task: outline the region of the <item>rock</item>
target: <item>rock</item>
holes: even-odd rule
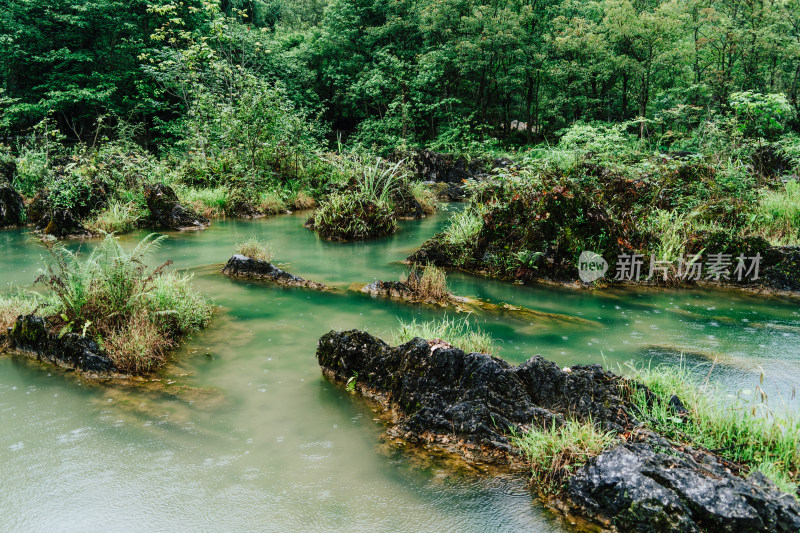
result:
[[[615,526],[621,530],[650,533],[707,531],[739,533],[750,532],[797,532],[800,528],[800,504],[791,496],[781,492],[760,473],[744,478],[735,476],[708,453],[699,452],[696,457],[671,449],[669,454],[657,452],[649,444],[622,444],[590,460],[568,483],[568,497],[585,515]]]
[[[766,288],[783,291],[800,291],[800,246],[786,246],[784,247],[771,247],[765,253],[763,262],[765,266],[760,274],[760,284]]]
[[[18,225],[24,223],[26,215],[24,203],[21,195],[8,184],[2,184],[0,187],[0,227]]]
[[[222,270],[222,273],[229,276],[250,279],[267,280],[281,285],[292,286],[299,286],[317,289],[326,289],[324,284],[307,280],[284,271],[276,267],[268,261],[256,259],[237,254],[230,258]]]
[[[409,285],[403,282],[391,281],[382,281],[378,280],[361,288],[361,292],[372,295],[404,300],[416,300],[417,296]]]
[[[412,168],[415,176],[418,180],[451,183],[460,183],[464,180],[483,176],[486,161],[482,160],[467,161],[463,156],[456,158],[449,154],[442,154],[427,150],[420,150],[409,155],[405,158]]]
[[[146,185],[143,192],[150,212],[152,221],[162,227],[173,229],[205,229],[209,223],[208,219],[181,205],[174,190],[168,186],[160,184]]]
[[[114,364],[92,339],[73,333],[58,335],[49,331],[43,318],[33,315],[23,315],[18,317],[13,327],[9,329],[5,339],[10,348],[25,353],[35,355],[37,359],[58,365],[90,372],[111,373],[117,370]]]
[[[55,209],[45,213],[36,226],[36,230],[45,235],[51,235],[58,238],[88,236],[92,234],[85,228],[77,217],[71,210],[63,209]]]
[[[426,214],[425,208],[418,202],[407,186],[402,188],[394,190],[392,194],[392,200],[394,207],[392,214],[395,218],[418,219],[424,218]]]
[[[535,424],[546,425],[569,416],[584,420],[590,418],[608,430],[620,431],[636,422],[629,416],[627,405],[619,396],[623,379],[601,369],[598,365],[573,367],[565,372],[556,365],[537,356],[519,366],[513,366],[502,360],[486,354],[466,353],[462,349],[441,346],[440,342],[416,338],[401,346],[392,347],[365,332],[353,330],[342,332],[330,331],[319,340],[317,354],[319,365],[333,379],[344,383],[356,373],[358,386],[389,399],[390,407],[399,413],[401,430],[411,439],[428,438],[450,440],[454,435],[466,442],[509,450],[509,433]]]
[[[16,176],[17,168],[16,160],[11,156],[3,157],[3,153],[0,153],[0,183],[7,184],[11,184]]]
[[[49,209],[46,196],[39,191],[33,198],[27,206],[26,215],[28,221],[38,224],[44,216],[48,213]]]

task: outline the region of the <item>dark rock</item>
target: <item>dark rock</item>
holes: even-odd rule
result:
[[[47,196],[39,191],[33,198],[27,207],[26,217],[29,222],[38,224],[44,216],[48,213],[49,209],[47,202]]]
[[[36,226],[36,230],[46,235],[51,235],[58,238],[87,236],[91,234],[82,224],[73,211],[65,209],[55,209],[45,213]]]
[[[222,270],[223,274],[233,277],[264,280],[287,286],[299,286],[317,289],[325,289],[324,284],[307,280],[284,271],[276,267],[268,261],[256,259],[237,254],[230,258]]]
[[[475,160],[469,161],[463,156],[456,158],[450,154],[442,154],[427,150],[420,150],[410,155],[405,158],[412,168],[415,178],[419,180],[450,183],[459,183],[465,180],[483,176],[486,164],[485,160]]]
[[[760,274],[760,284],[765,287],[771,289],[785,291],[800,291],[800,247],[796,246],[787,246],[785,247],[772,247],[765,252],[763,263],[765,266]]]
[[[689,412],[684,405],[677,395],[672,395],[668,403],[669,407],[676,413],[680,415],[687,415]]]
[[[780,145],[776,144],[768,144],[761,146],[755,150],[751,157],[754,173],[759,176],[765,179],[776,178],[785,173],[791,172],[793,167],[792,162],[780,149]]]
[[[90,372],[111,373],[117,370],[110,358],[105,354],[93,340],[74,333],[59,335],[50,332],[43,318],[33,315],[25,315],[18,317],[13,327],[9,328],[6,339],[10,348],[25,353],[35,355],[37,359],[58,365]]]
[[[144,194],[152,221],[162,227],[173,229],[204,229],[209,223],[208,219],[181,205],[175,192],[171,187],[161,184],[145,185]]]
[[[17,168],[16,160],[10,156],[4,157],[0,153],[0,184],[11,184],[16,176]]]
[[[21,195],[8,184],[0,184],[0,227],[18,225],[24,223],[26,214],[23,200]]]
[[[648,444],[623,444],[603,453],[592,460],[568,481],[568,497],[586,515],[615,526],[621,530],[651,533],[708,531],[738,533],[751,532],[797,532],[800,528],[800,505],[793,497],[780,491],[762,475],[755,474],[745,479],[734,475],[708,453],[698,452],[694,458],[687,453],[670,450],[670,454],[657,452]]]
[[[363,287],[360,291],[367,294],[405,300],[415,300],[416,296],[411,287],[406,283],[394,281],[382,281],[378,280]]]
[[[392,202],[394,206],[392,214],[396,218],[419,219],[424,218],[426,214],[425,208],[420,204],[408,188],[395,189],[392,194]]]
[[[441,267],[448,267],[457,266],[453,256],[454,252],[453,247],[443,241],[443,234],[437,234],[422,245],[420,249],[410,255],[407,259],[408,262],[416,264],[430,264]]]
[[[334,379],[344,382],[358,373],[358,385],[386,396],[401,416],[400,426],[414,439],[426,434],[442,438],[454,436],[469,442],[502,449],[509,446],[508,433],[535,424],[543,425],[562,420],[566,416],[592,420],[610,430],[620,431],[636,422],[628,415],[626,403],[620,398],[622,379],[596,366],[577,366],[565,371],[537,356],[517,367],[490,355],[465,352],[440,341],[428,341],[416,338],[401,346],[393,347],[364,332],[353,330],[342,332],[330,331],[319,340],[317,351],[318,363]]]

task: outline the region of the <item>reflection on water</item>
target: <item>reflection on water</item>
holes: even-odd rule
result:
[[[427,530],[460,531],[560,531],[567,526],[538,507],[520,480],[481,478],[457,474],[434,462],[423,467],[403,456],[377,450],[381,427],[370,407],[322,379],[314,356],[317,339],[330,329],[362,328],[386,337],[399,318],[428,320],[442,315],[442,310],[377,299],[345,290],[351,283],[398,278],[405,266],[397,263],[443,225],[448,213],[417,222],[406,222],[395,237],[371,243],[327,243],[303,228],[304,214],[263,220],[218,222],[202,233],[172,233],[157,255],[193,272],[197,283],[221,308],[212,327],[191,339],[176,356],[177,362],[154,382],[134,382],[108,387],[16,358],[0,357],[0,491],[0,515],[8,531],[252,531],[291,530],[404,531]],[[512,312],[475,314],[470,317],[500,340],[503,358],[519,363],[537,352],[563,366],[577,363],[676,362],[682,357],[705,375],[712,360],[716,360],[715,376],[731,391],[754,386],[763,369],[773,397],[789,399],[797,381],[800,353],[800,317],[796,303],[789,299],[695,290],[637,290],[594,292],[548,287],[526,287],[453,273],[450,277],[453,293],[536,310],[527,316]],[[255,235],[271,243],[277,262],[288,271],[338,288],[331,292],[289,289],[228,279],[217,273],[237,240]],[[0,283],[27,287],[35,278],[43,250],[22,231],[0,231]],[[122,238],[131,247],[145,233]]]

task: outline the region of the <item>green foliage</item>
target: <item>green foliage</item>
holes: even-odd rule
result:
[[[269,245],[256,237],[251,237],[236,244],[235,253],[258,260],[267,261],[271,261],[272,257],[272,251]]]
[[[480,204],[470,204],[467,208],[453,215],[450,219],[444,231],[444,238],[445,242],[457,247],[472,247],[479,233],[483,226],[483,219]]]
[[[770,408],[760,384],[756,387],[756,397],[748,399],[741,395],[733,401],[726,401],[724,394],[713,386],[707,378],[701,384],[691,369],[683,364],[677,367],[630,367],[631,378],[649,388],[656,397],[651,397],[642,389],[634,390],[633,399],[640,412],[638,418],[656,431],[675,441],[714,450],[723,457],[761,471],[785,488],[790,482],[795,489],[800,477],[800,419],[794,410],[786,409],[777,412]],[[673,395],[677,395],[690,413],[685,417],[677,416],[668,403]],[[744,391],[751,395],[752,391]]]
[[[111,233],[120,234],[129,232],[136,228],[139,221],[143,215],[139,207],[133,203],[122,203],[118,201],[112,203],[103,211],[87,224],[88,229],[97,232]]]
[[[211,316],[211,305],[191,287],[189,277],[164,272],[167,263],[156,269],[148,272],[146,260],[166,237],[147,236],[130,253],[125,251],[114,236],[109,235],[84,259],[60,244],[51,248],[52,260],[37,281],[51,290],[57,303],[53,309],[53,320],[61,324],[61,332],[72,331],[96,337],[108,350],[120,370],[134,372],[148,371],[163,363],[165,350],[179,336],[196,330],[205,325]]]
[[[796,111],[783,94],[763,94],[746,91],[731,94],[731,104],[735,111],[740,122],[740,130],[749,137],[759,137],[771,140],[783,133],[787,123],[796,117]]]
[[[533,427],[512,438],[512,443],[521,450],[524,456],[531,465],[531,471],[538,490],[547,495],[558,495],[564,488],[564,482],[569,475],[582,466],[592,457],[598,455],[619,441],[613,433],[600,430],[591,420],[583,422],[575,420],[568,420],[558,426],[554,420],[551,426],[543,428]]]
[[[776,244],[797,245],[800,241],[800,184],[796,181],[788,181],[782,190],[764,190],[760,199],[754,219],[754,231],[759,233],[772,243]]]
[[[426,322],[419,322],[415,319],[410,322],[400,321],[400,326],[392,333],[395,344],[405,343],[417,337],[428,340],[438,339],[446,342],[469,353],[481,353],[496,355],[499,349],[491,335],[470,324],[467,317],[460,319],[443,317],[443,319]]]
[[[328,197],[315,212],[311,219],[314,229],[324,238],[336,240],[354,240],[367,239],[385,236],[393,233],[396,229],[396,222],[392,215],[392,208],[387,202],[374,201],[361,194],[349,192],[345,193],[337,192]]]

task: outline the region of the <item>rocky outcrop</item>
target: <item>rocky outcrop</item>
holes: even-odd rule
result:
[[[765,252],[765,259],[766,267],[762,274],[761,284],[768,289],[783,291],[800,291],[800,246],[787,246],[785,247],[772,247]]]
[[[36,228],[37,231],[45,235],[50,235],[58,238],[90,236],[91,234],[88,229],[84,227],[80,220],[72,210],[64,209],[54,209],[45,212],[38,222]]]
[[[281,285],[306,287],[316,289],[326,289],[324,284],[307,280],[284,271],[276,267],[268,261],[256,259],[237,254],[230,258],[222,270],[223,274],[233,277],[262,280],[269,281]]]
[[[361,287],[360,292],[375,296],[386,297],[394,299],[409,301],[417,301],[419,298],[410,286],[406,283],[394,281],[382,281],[378,280]]]
[[[205,217],[180,204],[177,195],[171,187],[161,184],[145,185],[144,196],[150,213],[151,221],[161,227],[172,229],[203,229],[208,226],[209,220]]]
[[[8,184],[2,184],[0,187],[0,227],[19,225],[25,222],[25,206],[21,195]]]
[[[382,395],[400,415],[399,430],[407,439],[427,438],[434,441],[455,436],[465,442],[510,450],[509,433],[529,426],[532,422],[542,425],[561,420],[566,416],[592,420],[609,430],[621,431],[635,423],[620,393],[624,380],[604,370],[599,365],[571,367],[568,372],[537,356],[516,367],[488,354],[468,353],[439,341],[428,341],[418,338],[398,347],[392,347],[365,332],[352,330],[343,332],[331,331],[320,339],[317,350],[318,361],[323,370],[335,380],[346,381],[357,373],[357,385],[372,394]]]
[[[466,179],[474,178],[485,174],[486,160],[476,160],[468,161],[464,156],[456,157],[450,154],[443,154],[427,150],[420,150],[405,158],[413,170],[415,178],[429,181],[451,183],[459,183]]]
[[[620,444],[594,458],[576,471],[565,471],[568,478],[564,505],[603,526],[624,531],[661,532],[794,532],[800,530],[800,504],[790,495],[781,492],[758,472],[746,478],[735,475],[740,466],[727,463],[707,451],[675,447],[659,435],[646,430],[631,415],[631,406],[626,399],[634,383],[594,365],[562,369],[537,355],[517,367],[487,354],[467,353],[438,339],[428,341],[417,338],[395,348],[364,332],[353,330],[344,332],[330,331],[319,340],[316,357],[324,373],[332,380],[343,383],[354,378],[356,391],[381,403],[394,419],[388,434],[413,442],[433,443],[460,453],[465,459],[494,460],[506,458],[515,453],[509,436],[534,424],[541,427],[573,418],[596,423],[620,436]],[[687,414],[676,396],[668,404],[677,414]]]
[[[33,356],[40,360],[46,361],[61,366],[96,373],[111,373],[116,372],[116,368],[112,361],[99,347],[96,342],[91,339],[75,333],[68,333],[60,335],[50,332],[44,319],[34,315],[23,315],[18,317],[13,327],[9,328],[4,340],[11,349]]]
[[[713,531],[737,533],[744,532],[800,532],[800,504],[791,496],[781,492],[759,472],[745,479],[734,475],[711,454],[704,452],[687,453],[670,449],[668,454],[655,451],[649,444],[622,444],[594,458],[568,482],[568,495],[572,503],[585,515],[622,530],[648,533]]]

